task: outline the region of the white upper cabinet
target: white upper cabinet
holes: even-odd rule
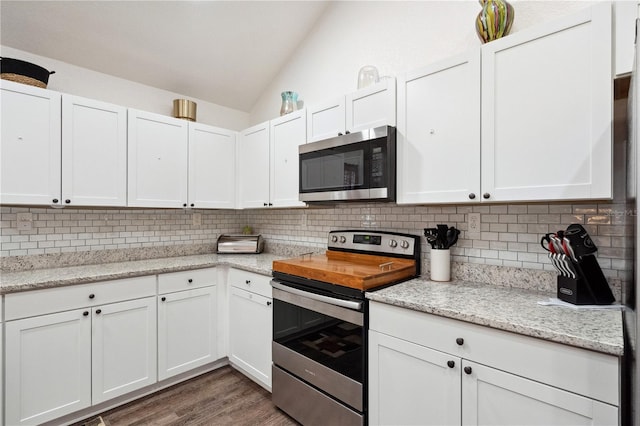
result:
[[[405,74],[398,82],[398,101],[397,166],[398,204],[425,203],[460,203],[479,200],[480,186],[480,52],[475,50]]]
[[[387,125],[396,126],[396,79],[389,77],[382,80],[378,83],[349,94],[309,107],[307,115],[307,142],[312,142],[338,136],[342,134]]]
[[[189,123],[188,190],[189,206],[197,208],[210,208],[231,209],[235,207],[235,196],[236,132],[228,130],[196,123]]]
[[[640,15],[640,1],[616,1],[614,4],[614,55],[615,59],[614,63],[615,75],[617,76],[631,74],[634,57],[634,45],[636,36],[635,32],[636,26],[636,20]]]
[[[299,146],[305,143],[306,127],[306,110],[300,110],[270,121],[270,153],[271,157],[270,170],[270,203],[276,207],[299,207],[306,206],[304,202],[299,201]]]
[[[575,199],[604,199],[612,197],[612,99],[611,4],[600,3],[569,16],[526,29],[482,46],[482,142],[481,185],[484,199],[491,202]]]
[[[127,121],[126,108],[92,100],[69,95],[62,95],[62,199],[63,205],[99,206],[126,206],[127,176]]]
[[[132,207],[187,207],[187,176],[188,122],[183,120],[152,113],[129,109],[128,132],[128,205]]]
[[[269,197],[269,184],[270,180],[269,171],[269,164],[270,160],[269,151],[269,144],[270,140],[269,133],[269,122],[267,121],[240,132],[238,152],[238,170],[240,207],[247,208],[268,207]]]
[[[340,97],[318,104],[308,109],[307,118],[307,142],[312,142],[329,138],[345,133],[346,120],[345,103],[345,96]]]
[[[353,132],[387,125],[396,126],[396,78],[388,77],[382,80],[378,83],[351,93],[346,95],[346,131]]]
[[[61,205],[61,93],[16,83],[1,81],[1,101],[0,200],[3,204],[22,204]]]
[[[302,109],[278,118],[252,127],[241,132],[238,151],[239,203],[242,208],[285,207],[297,207],[306,205],[299,201],[299,172],[298,149],[299,145],[305,143],[306,127],[306,110]]]

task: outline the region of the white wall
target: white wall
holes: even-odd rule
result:
[[[356,90],[358,70],[366,64],[376,65],[381,75],[397,75],[473,48],[479,48],[481,43],[475,32],[475,19],[481,7],[476,0],[454,1],[335,1],[328,7],[323,17],[301,44],[286,66],[261,96],[251,112],[250,123],[255,124],[278,116],[281,102],[280,93],[285,90],[297,91],[307,106]],[[588,6],[594,2],[584,1],[514,1],[515,17],[512,33],[534,25]]]
[[[1,56],[19,59],[37,64],[49,70],[57,71],[49,79],[48,89],[116,104],[124,106],[171,116],[174,98],[185,98],[185,96],[80,67],[53,59],[33,54],[6,46],[0,46]],[[198,122],[234,130],[241,130],[249,126],[249,113],[232,109],[194,98],[187,98],[197,103],[197,118]]]

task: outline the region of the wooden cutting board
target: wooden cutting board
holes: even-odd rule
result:
[[[290,259],[273,261],[272,269],[274,271],[344,286],[362,290],[369,290],[382,285],[415,276],[416,272],[415,259],[403,259],[392,257],[340,252],[327,250],[325,254],[307,255]]]

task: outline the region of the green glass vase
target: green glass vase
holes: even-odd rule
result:
[[[476,19],[476,31],[483,44],[508,35],[513,23],[515,14],[513,6],[504,0],[481,0],[478,2],[482,5],[482,9]]]

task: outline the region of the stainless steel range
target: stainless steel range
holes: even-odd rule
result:
[[[273,262],[273,372],[272,397],[274,404],[303,424],[366,425],[367,409],[367,349],[368,305],[364,294],[420,275],[420,236],[390,232],[363,230],[331,231],[328,237],[328,249],[325,254],[303,256],[291,259]]]

